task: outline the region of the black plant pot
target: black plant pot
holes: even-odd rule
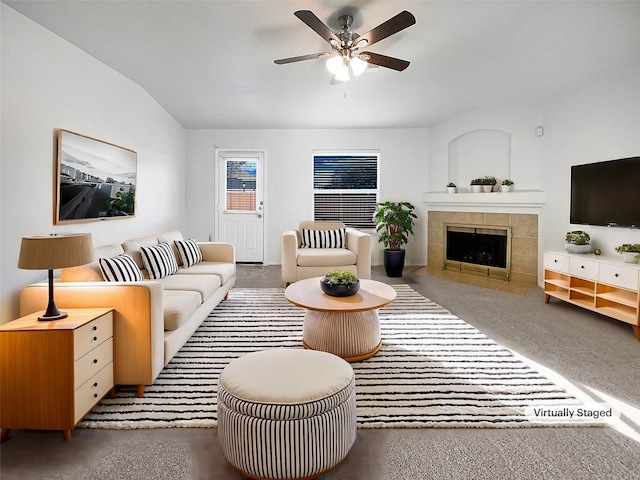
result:
[[[385,270],[388,277],[402,277],[405,259],[405,250],[401,249],[396,251],[385,249],[383,253],[384,257],[383,256]]]

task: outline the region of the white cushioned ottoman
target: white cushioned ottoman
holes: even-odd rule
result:
[[[221,373],[218,385],[218,439],[226,460],[246,477],[261,479],[291,479],[314,478],[336,466],[344,459],[355,442],[356,429],[355,378],[351,365],[339,357],[325,352],[299,349],[271,349],[247,354],[231,362]]]

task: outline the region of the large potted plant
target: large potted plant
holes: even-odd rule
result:
[[[413,233],[414,219],[418,217],[412,212],[416,209],[411,203],[407,202],[388,202],[378,203],[377,209],[373,216],[378,234],[378,241],[384,244],[384,265],[387,276],[392,277],[402,277],[405,258],[405,250],[400,247],[408,242],[408,235]]]

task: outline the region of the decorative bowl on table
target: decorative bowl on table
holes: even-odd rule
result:
[[[343,297],[352,295],[358,292],[360,287],[359,279],[351,272],[344,270],[336,270],[329,272],[320,280],[320,284],[322,291],[328,295],[338,297]]]

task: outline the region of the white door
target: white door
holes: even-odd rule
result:
[[[236,261],[248,263],[264,263],[264,214],[263,189],[264,151],[246,151],[218,149],[217,162],[217,223],[216,236],[218,241],[231,242],[235,247]]]

